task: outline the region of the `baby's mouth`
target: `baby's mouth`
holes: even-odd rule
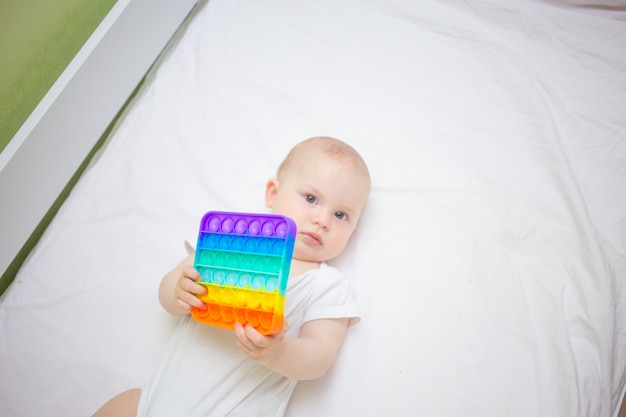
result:
[[[301,234],[303,238],[306,243],[312,246],[321,246],[322,242],[320,236],[314,233],[301,232]]]

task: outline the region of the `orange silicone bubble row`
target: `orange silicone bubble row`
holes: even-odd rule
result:
[[[282,315],[275,315],[274,313],[235,307],[217,304],[208,303],[206,310],[193,309],[192,314],[196,320],[204,323],[226,328],[232,329],[236,322],[240,323],[245,326],[249,324],[264,334],[274,333],[282,328],[283,320]]]

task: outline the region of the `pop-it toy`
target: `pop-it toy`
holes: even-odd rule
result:
[[[228,212],[208,212],[202,217],[195,255],[194,268],[202,275],[199,283],[207,288],[207,293],[199,297],[207,306],[206,310],[192,308],[191,313],[196,321],[203,323],[232,329],[235,322],[251,325],[263,334],[276,334],[282,329],[286,288],[296,232],[296,226],[293,220],[285,216],[270,214],[252,214]]]

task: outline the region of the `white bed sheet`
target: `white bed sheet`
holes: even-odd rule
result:
[[[363,320],[349,335],[334,367],[324,379],[299,383],[287,413],[289,417],[320,416],[609,416],[617,414],[626,379],[626,306],[626,24],[619,4],[597,3],[594,9],[573,2],[396,0],[302,1],[213,0],[204,3],[155,69],[98,158],[87,171],[0,302],[0,416],[86,416],[119,391],[147,384],[158,366],[177,321],[161,310],[156,295],[160,277],[184,256],[183,240],[195,240],[200,215],[209,210],[263,211],[263,186],[289,148],[297,141],[316,135],[332,135],[353,144],[370,164],[374,187],[361,227],[346,253],[334,263],[353,279]]]

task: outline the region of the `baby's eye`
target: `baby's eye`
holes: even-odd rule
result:
[[[347,217],[346,213],[340,211],[336,211],[338,212],[335,212],[334,216],[340,220],[346,220]]]
[[[312,195],[308,194],[310,195],[305,195],[305,199],[308,203],[313,204],[317,201],[316,197]]]

